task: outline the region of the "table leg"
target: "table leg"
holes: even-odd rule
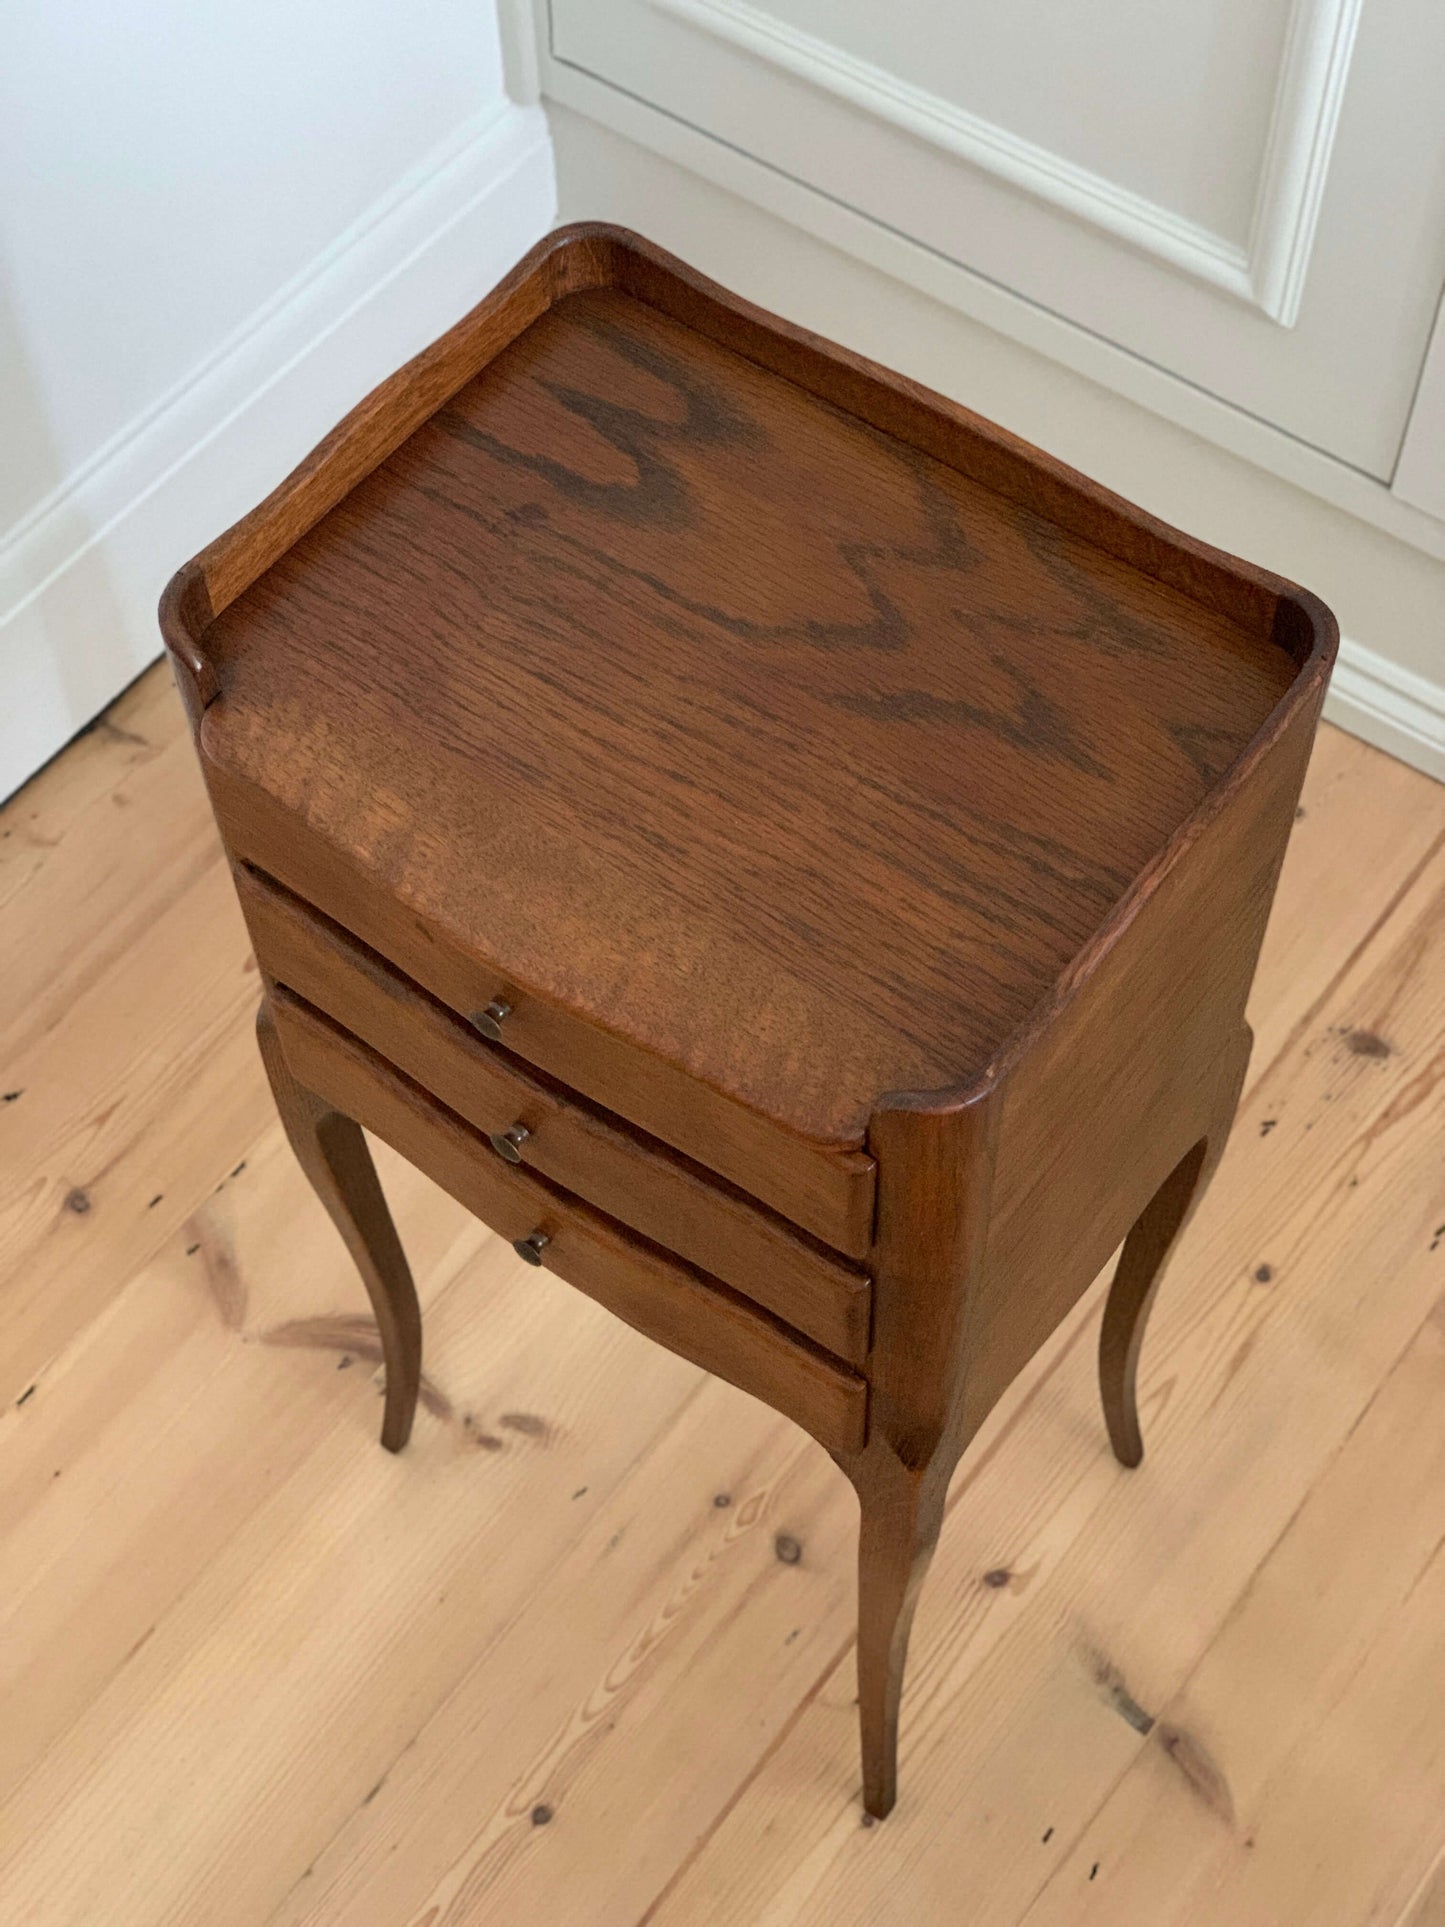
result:
[[[1126,1238],[1107,1298],[1100,1338],[1099,1373],[1106,1425],[1115,1455],[1124,1466],[1135,1467],[1143,1460],[1143,1445],[1137,1409],[1137,1370],[1148,1318],[1168,1260],[1180,1235],[1204,1193],[1223,1152],[1238,1102],[1252,1044],[1252,1034],[1246,1026],[1207,1132],[1183,1156],[1140,1214]]]
[[[285,1060],[267,1001],[263,1000],[257,1015],[257,1039],[280,1117],[295,1155],[351,1253],[368,1291],[380,1333],[385,1373],[385,1405],[381,1440],[386,1449],[399,1452],[410,1437],[420,1381],[421,1355],[421,1315],[415,1287],[361,1128],[295,1080]]]
[[[885,1818],[895,1803],[899,1711],[908,1643],[916,1605],[939,1536],[948,1486],[948,1470],[937,1460],[920,1472],[904,1465],[886,1444],[879,1443],[846,1468],[858,1492],[860,1511],[858,1586],[858,1680],[865,1811],[876,1818]]]

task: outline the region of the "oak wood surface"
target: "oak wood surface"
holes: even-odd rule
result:
[[[521,1162],[731,1285],[845,1360],[862,1365],[870,1337],[870,1288],[863,1274],[701,1169],[580,1102],[565,1089],[541,1082],[390,969],[382,960],[272,883],[242,866],[235,880],[252,939],[265,972],[329,1015],[485,1134],[502,1134],[519,1123],[528,1134],[517,1154]]]
[[[863,1379],[719,1283],[627,1231],[553,1184],[498,1160],[479,1135],[367,1048],[282,988],[269,999],[285,1058],[303,1085],[391,1144],[513,1245],[539,1233],[545,1240],[545,1264],[649,1337],[784,1412],[831,1450],[846,1453],[860,1449],[866,1430],[867,1387]]]
[[[202,639],[215,689],[202,730],[214,791],[237,848],[268,798],[314,855],[262,824],[257,858],[304,894],[342,865],[352,917],[399,900],[408,918],[365,934],[421,979],[430,943],[489,962],[516,985],[519,1050],[528,998],[589,1022],[754,1113],[760,1142],[856,1145],[881,1094],[965,1085],[985,1069],[1143,870],[1265,723],[1309,652],[1276,631],[1283,584],[1175,541],[1040,457],[1031,468],[948,409],[829,350],[832,385],[854,413],[761,364],[757,328],[637,244],[621,250],[644,300],[617,281],[566,295],[549,307],[219,614]],[[826,388],[794,332],[777,328],[772,357]]]
[[[904,1801],[886,1827],[858,1826],[852,1637],[855,1508],[826,1455],[757,1403],[701,1375],[514,1255],[384,1147],[377,1153],[427,1309],[428,1369],[415,1440],[400,1460],[375,1450],[379,1357],[350,1263],[287,1150],[250,1037],[257,979],[173,697],[157,675],[0,814],[0,1032],[11,1102],[0,1108],[0,1565],[0,1915],[52,1927],[384,1921],[810,1922],[1108,1922],[1110,1927],[1425,1927],[1441,1889],[1442,1500],[1441,1103],[1443,790],[1334,730],[1321,732],[1249,1015],[1259,1041],[1238,1126],[1157,1306],[1140,1385],[1151,1456],[1132,1478],[1113,1466],[1099,1425],[1091,1357],[1103,1280],[1013,1388],[958,1476],[914,1634]]]

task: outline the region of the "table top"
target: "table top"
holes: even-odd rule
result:
[[[812,389],[806,355],[763,366],[755,332],[739,338],[606,284],[556,298],[220,613],[204,641],[220,693],[203,720],[206,756],[294,809],[299,828],[395,891],[416,915],[527,985],[811,1139],[857,1144],[882,1093],[955,1087],[979,1075],[1044,998],[1134,881],[1257,735],[1300,667],[1270,628],[1272,599],[1242,567],[1239,595],[1185,593],[1081,516],[1059,515],[1060,470],[1041,456],[1038,505],[975,456],[964,413],[938,401],[934,452]],[[1169,546],[1152,523],[1147,554]]]

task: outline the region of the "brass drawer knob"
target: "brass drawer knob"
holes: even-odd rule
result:
[[[526,1238],[515,1241],[513,1247],[519,1256],[532,1265],[540,1266],[542,1262],[542,1251],[551,1243],[550,1236],[537,1229]]]
[[[531,1136],[529,1129],[520,1123],[515,1123],[504,1132],[489,1133],[489,1142],[496,1153],[510,1163],[519,1165],[522,1161],[521,1147]]]
[[[510,1014],[512,1007],[504,1001],[494,1000],[481,1011],[472,1014],[468,1020],[482,1035],[493,1041],[500,1041],[502,1021]]]

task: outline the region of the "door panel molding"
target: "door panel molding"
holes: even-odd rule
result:
[[[996,123],[778,18],[747,0],[648,0],[648,4],[765,62],[1259,309],[1282,327],[1294,326],[1309,266],[1362,0],[1293,0],[1247,248]]]

